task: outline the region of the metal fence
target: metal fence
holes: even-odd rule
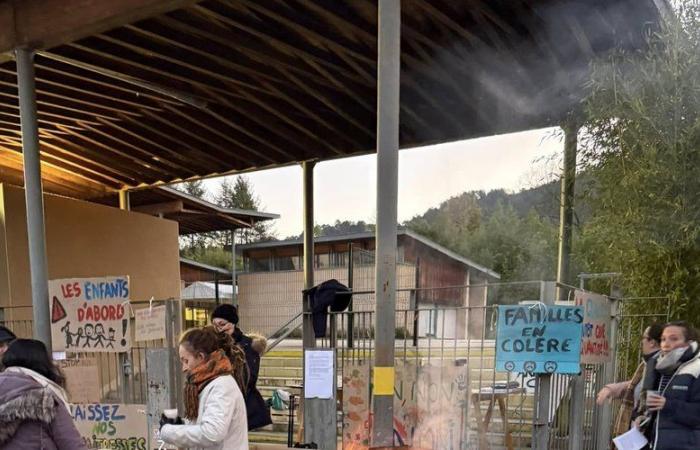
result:
[[[134,325],[134,320],[132,317],[130,326],[132,347],[128,353],[70,352],[67,356],[72,359],[89,359],[94,360],[98,368],[98,379],[93,382],[98,383],[101,402],[110,403],[123,403],[146,404],[148,395],[146,357],[147,349],[166,347],[166,339],[136,342],[135,338]],[[0,324],[9,328],[20,338],[32,338],[32,320],[2,320]],[[179,316],[173,315],[166,322],[166,328],[173,330],[179,329],[177,323]],[[149,307],[149,303],[140,303],[132,302],[132,309],[138,309],[144,307]],[[152,301],[153,306],[165,305],[165,301]],[[175,335],[170,345],[175,346]]]
[[[554,374],[544,383],[545,377],[516,373],[496,372],[495,367],[495,336],[497,304],[519,304],[553,298],[554,286],[558,289],[559,304],[573,304],[575,286],[538,282],[533,282],[409,289],[412,308],[396,310],[395,361],[398,374],[402,367],[438,367],[445,370],[456,362],[467,365],[469,389],[463,400],[462,419],[464,424],[462,448],[535,448],[597,450],[609,448],[614,415],[620,404],[598,407],[595,402],[597,393],[607,383],[629,379],[640,360],[639,345],[644,328],[656,321],[668,321],[669,303],[667,298],[639,299],[625,298],[611,299],[614,325],[612,364],[583,365],[580,377]],[[373,311],[353,311],[329,314],[327,337],[316,339],[317,347],[336,348],[338,373],[345,374],[347,367],[357,367],[358,363],[373,364],[375,315]],[[469,298],[479,288],[486,302],[481,306],[429,306],[432,297],[444,299],[447,291],[456,301]],[[583,400],[573,398],[576,382],[583,385]],[[640,301],[650,302],[644,313],[637,313]],[[373,292],[362,291],[360,295],[373,299]],[[441,448],[435,441],[431,448]]]

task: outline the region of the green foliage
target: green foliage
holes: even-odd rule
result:
[[[215,196],[214,202],[223,207],[231,209],[240,209],[256,211],[260,210],[260,201],[254,193],[252,184],[248,178],[244,176],[237,176],[234,181],[224,178],[219,186],[219,189]],[[238,232],[242,242],[248,243],[274,239],[274,234],[271,229],[271,224],[266,221],[256,223],[251,229],[242,229]],[[230,232],[221,232],[218,238],[220,245],[226,246],[230,245]]]
[[[700,16],[696,3],[681,7],[660,32],[649,37],[649,51],[638,54],[615,53],[611,58],[594,65],[590,86],[591,94],[586,103],[585,126],[587,133],[581,154],[583,168],[593,179],[585,195],[591,207],[592,217],[583,230],[581,259],[588,269],[594,271],[618,271],[624,274],[625,295],[643,296],[669,294],[674,299],[672,316],[696,319],[700,317],[700,203],[697,198],[700,193],[700,147]]]
[[[522,193],[508,195],[503,191],[493,191],[488,193],[480,192],[468,192],[448,200],[436,208],[429,210],[422,216],[416,217],[405,223],[407,227],[467,257],[500,273],[503,281],[513,281],[551,279],[555,276],[556,261],[557,229],[552,220],[539,214],[535,208],[535,203],[529,203],[529,209],[524,201],[519,201],[518,207],[523,213],[518,212],[511,201]],[[550,188],[550,184],[542,187],[539,194],[530,198],[540,198],[541,193]],[[552,209],[551,205],[545,207]]]

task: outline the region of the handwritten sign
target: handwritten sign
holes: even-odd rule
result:
[[[525,305],[499,306],[496,347],[496,371],[536,373],[561,373],[576,374],[580,372],[580,358],[583,315],[583,308],[575,306]]]
[[[147,422],[145,413],[146,405],[89,403],[91,404],[71,404],[71,410],[74,422],[88,449],[113,450],[131,449],[136,450],[147,450]]]
[[[129,298],[130,288],[128,275],[116,277],[50,280],[49,285],[49,302],[51,313],[51,324],[53,347],[55,351],[90,352],[125,352],[131,348],[129,310]]]
[[[583,336],[581,351],[581,364],[599,364],[611,361],[610,345],[609,338],[611,314],[611,307],[610,302],[606,296],[578,290],[575,293],[575,305],[584,307]]]
[[[166,308],[164,305],[151,308],[140,309],[135,311],[135,341],[143,341],[163,339],[166,337]]]
[[[85,403],[98,402],[101,400],[99,372],[96,359],[91,358],[86,359],[69,359],[63,360],[57,363],[63,372],[66,379],[66,385],[69,401],[73,403]]]

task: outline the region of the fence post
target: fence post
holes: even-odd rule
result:
[[[410,307],[413,311],[413,332],[412,341],[413,347],[418,347],[419,335],[419,290],[421,286],[420,261],[420,257],[416,258],[415,275],[415,284],[414,282],[415,289],[411,291],[410,302],[411,302]]]
[[[548,448],[549,436],[549,424],[552,374],[537,374],[536,395],[537,399],[533,435],[533,444],[535,449],[543,450]],[[548,305],[554,304],[556,292],[556,282],[541,282],[540,293],[540,301]]]
[[[604,379],[603,384],[608,384],[614,382],[615,376],[617,357],[617,333],[619,322],[618,318],[619,300],[619,292],[612,292],[611,305],[611,311],[610,334],[609,341],[611,345],[612,353],[611,362],[604,364]],[[610,402],[605,402],[601,409],[600,414],[598,414],[596,427],[598,431],[597,436],[596,449],[607,449],[611,441],[611,424],[613,423],[612,406]]]
[[[354,295],[352,295],[347,309],[348,313],[346,336],[348,348],[353,348],[354,344],[353,327],[354,329],[354,316],[353,311]],[[353,245],[351,241],[348,245],[348,287],[352,292],[354,285],[353,279],[354,277],[354,260]]]

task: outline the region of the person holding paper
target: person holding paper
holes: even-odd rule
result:
[[[700,349],[697,342],[697,334],[693,327],[685,322],[671,322],[664,326],[661,339],[661,350],[658,355],[650,360],[643,386],[643,398],[646,414],[635,421],[635,425],[644,430],[655,450],[683,450],[700,449]]]
[[[615,426],[613,432],[613,436],[617,436],[626,432],[630,429],[633,419],[639,414],[638,410],[640,403],[640,398],[646,365],[646,362],[655,357],[660,350],[660,344],[663,327],[662,323],[654,323],[644,330],[641,342],[641,347],[643,360],[637,368],[632,378],[627,381],[605,385],[598,393],[596,403],[601,406],[605,401],[616,399],[622,400],[615,422]]]
[[[194,450],[206,449],[211,450],[248,450],[248,432],[245,402],[241,391],[233,375],[234,371],[230,359],[235,346],[230,336],[218,332],[212,325],[199,329],[190,329],[180,337],[179,353],[183,371],[186,375],[184,398],[185,407],[184,422],[180,417],[173,418],[162,416],[161,423],[160,437],[165,443]]]

